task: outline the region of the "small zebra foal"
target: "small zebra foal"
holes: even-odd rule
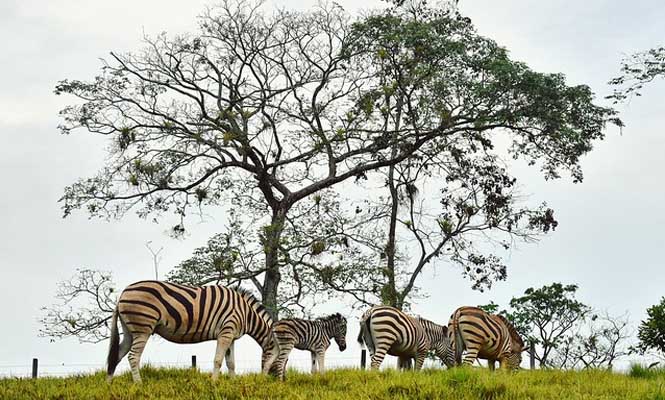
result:
[[[337,343],[340,351],[344,351],[346,347],[347,320],[341,315],[337,313],[325,317],[317,318],[316,320],[288,319],[281,320],[273,325],[273,331],[279,346],[279,354],[275,362],[279,378],[284,380],[289,355],[293,348],[310,351],[312,360],[312,373],[319,372],[324,372],[325,368],[324,358],[326,350],[330,345],[332,337]]]

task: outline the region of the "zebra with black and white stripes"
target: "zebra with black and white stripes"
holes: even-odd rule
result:
[[[337,313],[314,320],[295,319],[287,319],[281,320],[274,324],[273,329],[279,348],[279,354],[275,363],[279,377],[284,380],[289,355],[293,348],[310,351],[312,362],[312,373],[325,371],[325,353],[331,342],[331,338],[336,341],[340,351],[344,351],[346,347],[347,320],[341,314]]]
[[[463,363],[469,365],[479,358],[488,360],[488,366],[492,371],[495,366],[495,362],[499,361],[502,369],[518,369],[522,360],[522,352],[527,348],[520,336],[513,326],[505,317],[488,313],[478,307],[459,307],[451,316],[449,323],[449,334],[452,345],[455,350],[455,358],[458,365],[462,365],[462,353],[466,350]]]
[[[415,359],[414,370],[421,369],[428,351],[433,351],[438,358],[449,367],[454,366],[454,354],[449,341],[447,327],[419,317],[413,317],[393,307],[387,306],[374,306],[365,312],[361,318],[358,342],[363,346],[367,346],[371,355],[371,369],[378,369],[387,354],[399,357],[398,366],[403,369],[409,365],[411,359]]]
[[[272,332],[273,321],[266,308],[250,293],[241,289],[232,289],[222,286],[212,286],[194,287],[158,281],[141,281],[128,286],[121,294],[112,318],[110,345],[107,362],[108,381],[112,379],[116,366],[127,353],[134,382],[141,382],[139,370],[140,358],[149,337],[155,333],[172,342],[181,343],[195,343],[211,340],[217,341],[212,379],[217,380],[225,354],[229,374],[233,376],[235,367],[233,347],[234,341],[243,335],[248,333],[263,349],[262,370],[266,374],[278,353],[278,348]],[[123,329],[123,340],[119,341],[118,319]]]

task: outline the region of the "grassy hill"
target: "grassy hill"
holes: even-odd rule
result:
[[[665,371],[656,372],[634,369],[630,375],[615,374],[603,371],[522,371],[513,373],[495,372],[477,369],[430,370],[402,373],[392,370],[377,372],[354,370],[334,370],[321,375],[290,373],[284,383],[263,375],[246,375],[234,378],[223,377],[216,383],[212,382],[209,375],[192,370],[156,369],[142,368],[143,384],[134,386],[128,374],[116,377],[111,385],[107,384],[103,373],[66,378],[14,379],[0,379],[0,399],[302,399],[306,400],[333,399],[478,399],[486,400],[557,399],[582,399],[665,400]]]

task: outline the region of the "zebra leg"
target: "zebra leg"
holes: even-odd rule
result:
[[[226,352],[225,358],[226,364],[228,371],[229,376],[233,377],[234,375],[235,377],[235,369],[234,348],[234,342],[232,342],[228,348]]]
[[[480,349],[476,347],[473,347],[467,346],[467,350],[465,356],[464,354],[464,359],[463,364],[471,366],[477,359],[478,354]]]
[[[310,354],[311,354],[311,373],[313,374],[317,373],[317,358],[316,353],[312,351]]]
[[[399,356],[398,359],[398,367],[400,370],[404,370],[409,368],[410,366],[410,358],[401,356]]]
[[[375,352],[371,358],[371,369],[378,370],[394,340],[385,340],[377,344],[376,345]]]
[[[317,361],[319,372],[319,373],[323,373],[325,370],[325,351],[317,353]]]
[[[129,352],[128,360],[131,368],[132,378],[135,383],[141,383],[141,378],[139,370],[140,366],[140,362],[141,356],[146,344],[150,334],[134,334],[132,340]]]
[[[488,367],[490,371],[494,371],[495,369],[495,360],[487,360],[488,364]]]
[[[217,380],[219,375],[220,370],[224,356],[234,340],[226,336],[219,336],[217,339],[217,344],[214,362],[212,377],[213,381]]]
[[[294,346],[294,343],[290,341],[286,342],[282,342],[278,345],[280,346],[278,356],[275,362],[277,366],[278,375],[281,380],[285,380],[285,375],[287,367],[288,357]]]
[[[426,356],[426,352],[418,352],[415,357],[414,370],[417,371],[421,370]]]

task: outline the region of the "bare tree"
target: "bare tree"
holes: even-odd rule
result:
[[[95,343],[108,338],[108,322],[116,305],[116,292],[110,273],[106,272],[88,269],[79,269],[75,275],[69,280],[60,282],[58,288],[56,296],[56,303],[48,307],[41,308],[45,315],[38,321],[41,323],[40,336],[49,337],[53,339],[60,339],[68,337],[76,337],[82,342],[90,342]]]
[[[155,279],[159,281],[159,273],[158,271],[160,262],[162,257],[160,255],[163,250],[163,246],[158,249],[159,250],[154,250],[151,245],[152,241],[147,241],[145,244],[146,247],[151,254],[153,259],[153,264],[155,272]]]
[[[552,210],[544,205],[532,208],[518,207],[520,199],[515,190],[516,179],[507,174],[496,156],[485,154],[481,156],[465,158],[462,166],[453,158],[447,159],[439,154],[429,154],[395,166],[387,176],[387,184],[390,190],[391,211],[386,252],[386,303],[398,308],[404,307],[416,284],[417,279],[426,266],[441,261],[461,266],[463,274],[471,280],[473,289],[482,290],[489,288],[494,281],[506,279],[507,274],[506,267],[496,253],[487,251],[495,246],[502,250],[510,249],[517,239],[527,242],[535,241],[538,236],[556,228],[558,222],[554,220]],[[398,267],[395,258],[398,225],[402,230],[401,238],[403,243],[411,244],[411,248],[403,251],[412,255],[401,260]],[[419,188],[427,188],[430,193],[436,189],[439,195],[433,198],[422,198]],[[403,282],[399,283],[393,278],[400,268]]]
[[[627,315],[613,317],[606,313],[599,315],[594,315],[588,324],[578,327],[577,332],[566,337],[555,350],[550,361],[551,365],[560,368],[572,368],[595,369],[601,368],[612,369],[617,360],[630,354],[627,343],[632,334],[629,328],[629,320]]]

